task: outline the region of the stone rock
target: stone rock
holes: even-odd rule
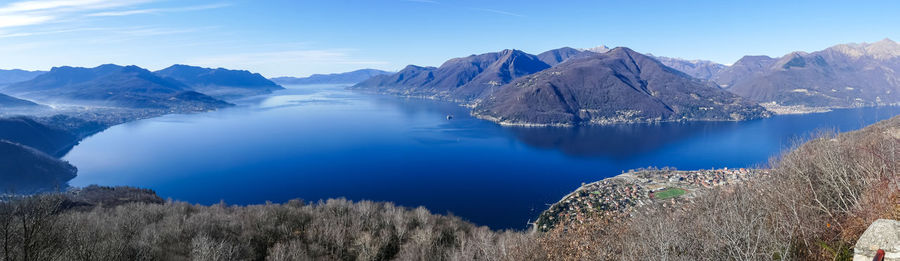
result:
[[[879,219],[870,225],[856,243],[854,250],[854,261],[868,261],[873,260],[875,254],[878,249],[883,249],[886,253],[884,261],[900,261],[900,221],[884,219]]]

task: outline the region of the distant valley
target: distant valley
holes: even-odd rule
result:
[[[366,80],[374,76],[392,74],[391,72],[373,69],[361,69],[349,72],[329,74],[314,74],[308,77],[280,77],[272,78],[271,80],[278,84],[287,85],[299,85],[322,84],[355,84]]]
[[[64,188],[67,181],[75,176],[77,169],[59,159],[83,139],[111,126],[135,120],[159,116],[172,113],[191,113],[215,110],[232,106],[226,99],[231,99],[269,93],[284,88],[254,72],[205,68],[182,65],[177,65],[155,72],[135,66],[123,66],[108,64],[92,68],[68,67],[56,67],[47,72],[30,72],[18,70],[0,71],[0,80],[11,83],[0,88],[0,155],[4,155],[0,173],[20,173],[18,177],[4,177],[6,187],[0,188],[0,192],[11,191],[32,192],[56,188]]]

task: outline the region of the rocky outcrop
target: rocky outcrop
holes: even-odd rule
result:
[[[885,250],[885,261],[896,261],[900,260],[900,221],[884,219],[879,219],[869,226],[857,242],[854,248],[854,261],[871,261],[879,249]]]

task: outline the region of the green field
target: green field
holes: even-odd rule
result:
[[[687,193],[687,191],[683,189],[674,187],[671,187],[654,193],[654,198],[656,199],[663,200],[677,197],[683,195]]]

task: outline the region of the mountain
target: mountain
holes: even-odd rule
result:
[[[215,69],[184,65],[174,65],[164,69],[153,73],[161,77],[174,79],[187,85],[193,90],[219,98],[235,98],[270,93],[275,90],[280,90],[284,88],[259,74],[250,72],[245,70],[230,70],[222,68]]]
[[[565,47],[557,49],[550,50],[539,54],[537,56],[541,61],[551,66],[554,66],[567,60],[571,58],[578,57],[586,55],[590,51],[584,51],[568,47]]]
[[[447,61],[439,67],[421,67],[412,65],[408,66],[396,74],[375,76],[352,87],[353,88],[406,96],[420,96],[461,101],[471,101],[490,94],[500,86],[517,78],[543,70],[551,67],[536,56],[517,50],[508,49],[504,51],[451,59]]]
[[[730,68],[723,70],[712,79],[732,92],[759,102],[774,102],[780,105],[798,105],[816,107],[853,107],[892,104],[900,104],[900,45],[888,38],[875,43],[844,44],[831,47],[824,50],[811,53],[795,52],[776,59],[764,56],[744,57]]]
[[[181,112],[206,111],[229,106],[230,104],[193,91],[186,85],[173,79],[160,77],[145,69],[135,66],[123,66],[109,64],[91,68],[69,67],[57,67],[48,72],[28,81],[12,84],[3,89],[5,92],[50,104],[57,103],[67,103],[133,108],[163,109]]]
[[[591,48],[584,49],[582,50],[587,51],[595,53],[606,53],[613,49],[611,49],[608,47],[604,45],[601,45]]]
[[[658,60],[662,63],[667,66],[685,73],[695,78],[706,80],[709,80],[721,71],[728,67],[724,65],[710,61],[702,60],[689,60],[674,58],[656,56],[652,57]]]
[[[39,108],[43,106],[33,102],[12,97],[4,94],[0,94],[0,109],[13,108]]]
[[[362,69],[349,72],[330,74],[314,74],[308,77],[299,78],[293,77],[284,77],[272,78],[271,80],[278,84],[287,85],[298,85],[321,84],[355,84],[366,80],[374,76],[380,75],[393,74],[390,72],[373,69]]]
[[[668,121],[725,121],[754,119],[768,116],[768,111],[720,88],[709,82],[693,78],[688,75],[666,66],[654,59],[626,48],[618,47],[606,53],[573,59],[549,69],[517,79],[502,87],[492,96],[477,103],[473,111],[474,115],[506,125],[549,125],[568,126],[582,124],[601,124]]]
[[[726,88],[730,88],[731,86],[744,84],[744,82],[749,81],[764,74],[770,66],[778,60],[767,56],[758,55],[760,56],[744,56],[732,65],[722,69],[709,79]]]
[[[40,151],[19,144],[4,140],[0,140],[0,193],[10,192],[21,193],[31,193],[46,190],[49,188],[65,188],[67,182],[76,176],[77,169],[68,163],[52,157]]]
[[[79,139],[76,135],[64,130],[49,126],[26,117],[12,117],[10,118],[0,118],[0,140],[5,140],[31,147],[53,156],[62,156],[77,143]]]
[[[28,71],[17,69],[12,70],[0,70],[0,86],[6,85],[14,83],[19,82],[30,80],[46,72],[44,71]]]

